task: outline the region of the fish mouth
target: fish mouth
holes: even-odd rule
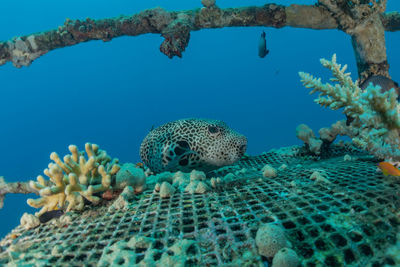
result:
[[[247,145],[245,144],[243,144],[239,146],[239,150],[240,156],[243,156],[246,151],[247,147]]]

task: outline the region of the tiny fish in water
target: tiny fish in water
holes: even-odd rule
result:
[[[10,236],[11,239],[15,239],[19,237],[21,234],[18,234],[12,233]]]
[[[394,176],[400,176],[400,170],[397,168],[392,164],[388,162],[380,162],[378,165],[378,166],[382,171],[382,172],[385,176],[389,175]]]
[[[135,167],[137,168],[141,168],[144,169],[144,164],[141,162],[137,162],[139,163],[136,163]]]
[[[269,51],[266,46],[266,35],[264,31],[263,31],[260,37],[258,47],[258,54],[260,58],[264,58],[269,52]]]

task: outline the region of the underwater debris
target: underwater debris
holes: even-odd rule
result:
[[[155,173],[170,171],[182,171],[189,172],[194,169],[201,171],[209,171],[224,166],[232,164],[241,158],[246,151],[247,143],[246,137],[230,129],[224,122],[218,120],[200,119],[193,118],[189,119],[183,119],[167,123],[151,131],[144,139],[140,148],[140,155],[142,160],[148,168]]]
[[[98,146],[94,144],[86,143],[85,148],[88,159],[86,160],[84,156],[84,152],[79,152],[75,145],[70,145],[69,148],[71,155],[66,155],[63,162],[55,152],[51,153],[50,158],[56,163],[50,163],[48,168],[43,171],[51,179],[47,182],[44,177],[40,175],[37,178],[37,182],[32,181],[29,183],[31,187],[39,191],[40,199],[27,199],[28,205],[37,208],[43,207],[36,215],[39,216],[48,211],[59,209],[63,209],[67,203],[66,211],[83,209],[85,199],[95,204],[99,203],[100,197],[94,195],[97,193],[103,192],[110,188],[112,178],[119,170],[118,159],[111,159],[104,150],[100,150]]]
[[[257,244],[259,254],[266,257],[270,258],[274,256],[280,249],[287,247],[291,247],[290,242],[286,238],[283,228],[277,225],[273,224],[263,224],[258,228],[256,235],[256,246]]]
[[[343,108],[343,111],[347,116],[355,118],[348,127],[344,121],[338,122],[336,129],[337,134],[348,135],[356,146],[369,152],[379,158],[392,158],[396,160],[400,159],[400,140],[399,136],[400,126],[400,105],[397,101],[397,95],[394,89],[386,92],[380,92],[380,87],[376,87],[371,84],[362,92],[357,82],[353,82],[349,73],[345,73],[348,65],[342,66],[336,63],[336,55],[334,54],[331,61],[325,59],[321,59],[321,64],[332,71],[334,77],[330,80],[337,82],[334,86],[328,83],[323,84],[320,78],[315,78],[311,75],[303,72],[299,72],[302,82],[306,88],[313,88],[310,94],[318,91],[321,93],[315,101],[322,106],[335,110]]]

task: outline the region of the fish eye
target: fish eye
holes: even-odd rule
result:
[[[218,133],[220,131],[218,127],[214,126],[208,126],[208,129],[209,133],[214,134]]]

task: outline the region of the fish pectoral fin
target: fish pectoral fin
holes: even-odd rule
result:
[[[180,166],[184,166],[188,165],[189,161],[189,155],[194,154],[198,154],[194,151],[192,151],[190,150],[178,156],[179,155],[176,155],[170,159],[167,165],[167,168],[174,168],[179,165]]]
[[[189,156],[193,154],[199,154],[191,149],[190,146],[188,142],[184,140],[178,140],[180,141],[172,142],[168,142],[164,147],[163,152],[163,156],[164,162],[166,162],[167,163],[163,165],[168,168],[172,169],[178,166],[184,166],[189,163]]]

